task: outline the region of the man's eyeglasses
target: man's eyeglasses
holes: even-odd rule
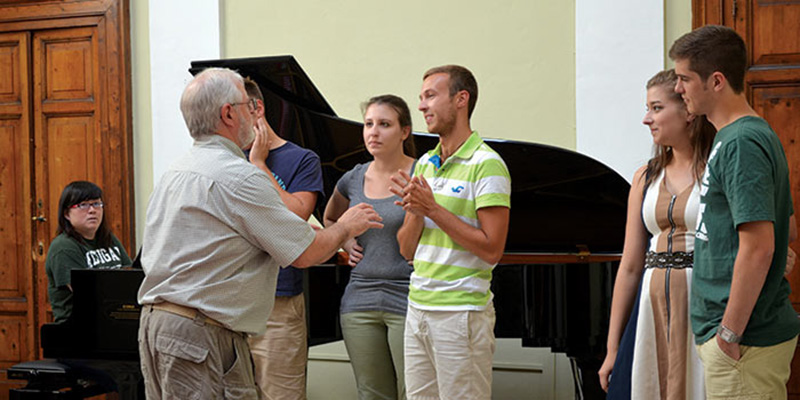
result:
[[[228,103],[233,106],[247,104],[249,112],[254,113],[257,108],[257,99],[253,98],[252,98],[245,102],[236,102]]]
[[[95,201],[91,202],[85,202],[77,204],[70,206],[71,209],[79,209],[84,211],[89,209],[91,207],[97,209],[101,209],[104,207],[104,203],[101,201]]]

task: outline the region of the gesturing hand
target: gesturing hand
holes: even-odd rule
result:
[[[395,201],[395,204],[402,207],[407,212],[420,216],[428,216],[437,206],[432,190],[426,179],[420,176],[416,176],[412,177],[404,171],[401,170],[390,178],[394,184],[390,185],[390,191],[402,199],[399,201]]]
[[[351,207],[340,216],[337,222],[343,224],[348,230],[350,237],[355,237],[360,235],[369,229],[374,228],[382,228],[383,224],[381,223],[382,219],[379,214],[375,211],[371,205],[364,203],[360,203],[352,207]]]

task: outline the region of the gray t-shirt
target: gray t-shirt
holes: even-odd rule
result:
[[[341,302],[341,313],[364,311],[381,311],[405,315],[409,288],[409,278],[413,269],[400,254],[396,235],[403,222],[405,214],[401,207],[394,204],[398,197],[394,195],[383,199],[371,199],[364,195],[364,176],[369,163],[358,165],[344,175],[337,184],[337,191],[350,201],[350,207],[363,202],[372,205],[375,210],[383,219],[384,229],[371,229],[357,238],[357,242],[363,249],[363,259],[352,269],[350,279]]]

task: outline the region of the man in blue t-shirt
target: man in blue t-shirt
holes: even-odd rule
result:
[[[800,324],[789,299],[790,287],[784,276],[788,245],[797,237],[787,162],[784,150],[777,135],[749,104],[744,92],[747,52],[744,41],[732,28],[708,25],[697,29],[679,38],[670,50],[678,80],[675,90],[681,94],[691,115],[706,115],[717,131],[701,184],[701,199],[696,236],[691,295],[691,323],[704,369],[707,399],[732,399],[755,398],[786,399],[786,388]]]
[[[274,307],[267,324],[267,332],[263,335],[249,338],[249,343],[255,366],[255,379],[265,399],[306,399],[307,334],[303,288],[303,274],[299,269],[289,266],[279,271]],[[255,145],[244,152],[253,164],[267,173],[287,208],[305,220],[309,219],[317,203],[324,196],[320,159],[314,152],[287,141],[278,136],[266,122],[263,97],[257,83],[246,77],[245,89],[256,110],[256,141],[267,140],[268,146]]]

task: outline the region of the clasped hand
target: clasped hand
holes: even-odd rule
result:
[[[391,192],[402,199],[393,203],[401,207],[406,211],[418,216],[430,216],[430,214],[437,206],[432,190],[426,179],[420,176],[411,177],[407,172],[401,170],[396,174],[391,176],[392,183],[389,188]]]

